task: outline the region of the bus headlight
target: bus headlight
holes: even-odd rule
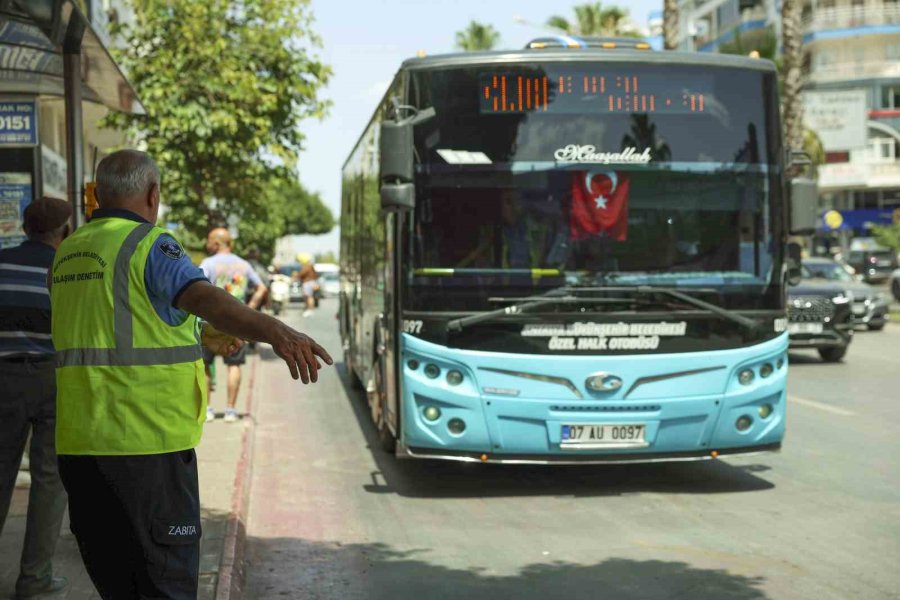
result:
[[[423,412],[425,419],[433,422],[438,420],[441,416],[441,412],[439,408],[435,406],[427,406]]]
[[[772,413],[774,409],[771,404],[764,404],[758,407],[758,413],[761,419],[765,419],[769,417]]]
[[[463,380],[463,375],[460,371],[456,370],[450,370],[447,374],[446,379],[449,384],[453,386],[459,385]]]
[[[455,435],[460,435],[465,431],[466,427],[465,422],[461,419],[457,418],[453,418],[447,423],[447,427],[450,432]]]
[[[754,381],[755,375],[752,369],[745,369],[739,372],[738,379],[739,383],[743,385],[749,385]]]
[[[774,371],[773,367],[771,363],[764,363],[760,368],[760,375],[762,378],[766,378],[770,376]]]
[[[425,375],[430,378],[433,379],[437,378],[440,374],[441,370],[438,366],[432,363],[430,363],[425,366],[424,371]]]
[[[739,417],[736,421],[735,426],[738,431],[743,432],[748,430],[752,425],[753,421],[751,417],[746,415],[744,415]]]

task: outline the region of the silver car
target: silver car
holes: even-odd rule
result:
[[[890,299],[889,295],[864,282],[861,277],[853,274],[847,266],[827,258],[810,258],[802,260],[803,279],[824,280],[840,284],[852,293],[853,302],[851,308],[855,323],[859,325],[864,325],[870,330],[880,330],[884,328],[888,318]]]

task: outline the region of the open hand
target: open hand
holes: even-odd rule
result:
[[[323,367],[317,359],[321,358],[327,365],[332,365],[333,361],[328,352],[310,337],[276,321],[280,327],[271,346],[276,354],[286,362],[294,379],[301,379],[304,384],[317,381],[317,371]]]
[[[229,356],[233,354],[239,350],[243,342],[237,338],[224,333],[216,329],[208,323],[205,323],[202,329],[201,342],[205,346],[216,355]]]

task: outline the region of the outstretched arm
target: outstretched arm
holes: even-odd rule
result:
[[[271,344],[276,354],[286,362],[294,379],[301,379],[303,383],[316,382],[318,369],[322,368],[316,357],[321,358],[328,366],[334,363],[328,353],[310,337],[291,328],[280,321],[250,308],[226,292],[204,281],[197,281],[182,292],[177,302],[179,308],[204,319],[213,325],[218,330],[242,339],[258,341]]]

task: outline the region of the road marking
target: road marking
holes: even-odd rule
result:
[[[836,407],[823,403],[791,395],[789,395],[788,400],[795,403],[824,411],[841,416],[855,416],[854,412],[844,409]]]

